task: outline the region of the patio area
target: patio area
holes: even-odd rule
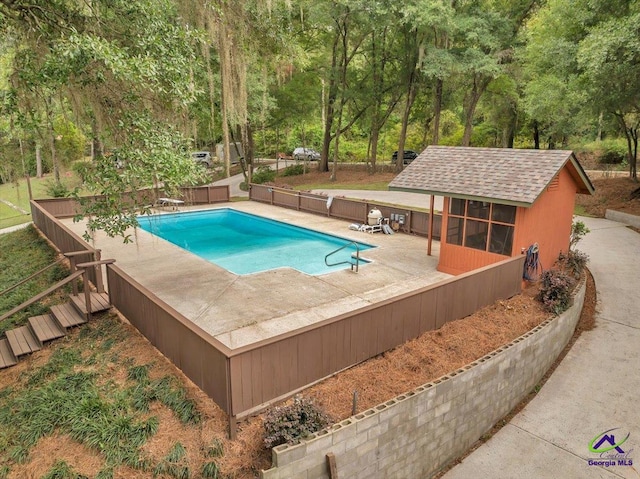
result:
[[[98,233],[92,246],[102,250],[102,258],[114,258],[120,268],[172,307],[231,349],[239,348],[301,328],[441,281],[452,276],[436,271],[440,243],[433,243],[433,256],[426,256],[427,240],[423,237],[404,234],[385,235],[380,232],[372,235],[348,229],[349,222],[251,201],[243,201],[203,207],[187,207],[180,210],[216,208],[231,208],[350,239],[364,242],[377,246],[361,254],[372,263],[361,265],[358,274],[349,269],[313,277],[288,268],[241,276],[233,274],[170,243],[140,229],[136,231],[133,244],[124,244],[121,238],[110,238]],[[70,218],[61,222],[80,236],[84,231],[84,223],[74,223]]]

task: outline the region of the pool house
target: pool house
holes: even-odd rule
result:
[[[538,243],[541,268],[550,269],[560,253],[568,251],[576,194],[593,194],[594,187],[572,151],[492,148],[429,146],[389,184],[389,190],[423,193],[443,197],[442,224],[438,270],[447,273],[457,275],[522,254],[532,245]],[[430,249],[432,239],[430,234],[428,241]]]

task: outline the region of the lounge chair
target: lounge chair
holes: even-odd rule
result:
[[[383,225],[389,224],[388,223],[388,219],[386,218],[379,218],[376,224],[374,225],[362,224],[359,230],[360,231],[370,233],[372,234],[376,232],[383,232]]]
[[[161,207],[171,206],[174,210],[178,210],[179,205],[184,205],[184,201],[182,200],[174,199],[170,198],[166,198],[162,197],[164,198],[158,198],[156,204]]]

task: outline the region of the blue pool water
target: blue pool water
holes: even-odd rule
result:
[[[143,216],[138,218],[141,228],[230,271],[240,275],[254,273],[284,267],[290,267],[311,275],[318,275],[350,267],[348,265],[326,267],[324,259],[327,254],[345,245],[349,244],[351,240],[291,225],[285,223],[230,209],[217,209],[152,216]],[[352,244],[329,258],[329,263],[346,262],[357,249]],[[358,243],[360,251],[372,248],[370,244]]]

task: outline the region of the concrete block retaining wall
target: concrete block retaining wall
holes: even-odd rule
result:
[[[640,216],[630,214],[618,211],[612,210],[607,209],[605,213],[605,218],[610,220],[615,221],[638,228],[640,228]]]
[[[456,371],[334,425],[328,430],[322,431],[296,445],[281,445],[272,449],[273,467],[261,473],[262,479],[329,478],[325,455],[330,452],[335,455],[338,477],[354,479],[428,477],[462,454],[498,421],[514,408],[539,381],[556,359],[573,334],[584,303],[585,285],[584,281],[575,294],[573,306],[560,316],[548,320],[511,343]]]

